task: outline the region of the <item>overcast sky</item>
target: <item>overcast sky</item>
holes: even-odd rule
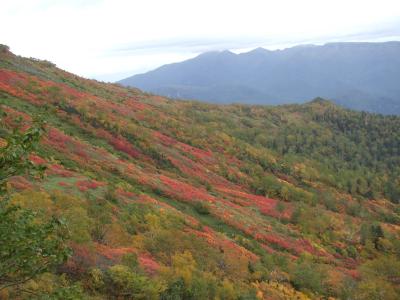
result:
[[[260,46],[270,49],[282,48],[303,43],[322,43],[336,41],[377,41],[400,40],[400,0],[381,0],[377,1],[363,0],[279,0],[273,1],[257,0],[144,0],[140,1],[98,0],[68,0],[64,1],[50,0],[0,0],[0,43],[8,45],[15,54],[49,60],[66,70],[82,76],[108,81],[113,81],[138,73],[147,71],[163,64],[184,60],[206,51],[230,49],[235,52],[246,51]]]

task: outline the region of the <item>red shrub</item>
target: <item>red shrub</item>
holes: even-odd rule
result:
[[[253,253],[242,247],[225,237],[219,234],[216,234],[212,229],[205,225],[202,231],[201,231],[190,228],[186,228],[185,231],[193,234],[197,236],[206,240],[208,244],[209,244],[215,248],[221,248],[219,249],[230,250],[237,254],[235,255],[247,257],[249,260],[254,261],[258,260],[258,256]]]
[[[101,244],[97,244],[95,245],[96,249],[96,252],[102,256],[110,260],[115,261],[119,261],[122,257],[124,255],[130,253],[136,253],[136,249],[134,248],[125,247],[117,248],[112,248],[108,246]]]
[[[104,186],[105,184],[104,182],[100,182],[93,180],[82,180],[76,182],[76,185],[80,191],[85,191],[89,189],[95,189],[100,186]]]
[[[33,184],[25,178],[22,176],[15,176],[10,179],[9,182],[13,188],[17,189],[18,190],[22,190],[29,189],[33,187]]]
[[[77,276],[81,276],[83,274],[89,269],[96,266],[97,260],[94,254],[92,249],[90,249],[88,245],[83,245],[75,243],[71,243],[70,246],[73,251],[73,256],[61,267],[61,271],[71,275]]]
[[[114,137],[110,140],[110,144],[117,150],[125,153],[129,155],[134,158],[138,158],[140,156],[140,152],[133,147],[130,143],[123,138],[121,137]]]
[[[143,254],[139,254],[138,260],[139,260],[140,265],[148,274],[153,275],[157,273],[160,267],[160,266],[149,254],[141,253]]]
[[[67,143],[71,141],[71,137],[68,136],[59,130],[54,128],[49,128],[47,136],[49,141],[53,144],[55,144],[62,147],[66,147],[67,145]]]
[[[121,196],[123,197],[130,198],[137,196],[136,194],[132,192],[126,191],[120,188],[118,188],[117,190],[116,188],[116,193]]]
[[[45,160],[39,156],[32,154],[29,157],[30,161],[35,164],[38,165],[46,164],[46,160]]]
[[[175,139],[161,133],[157,131],[154,131],[153,134],[154,137],[160,141],[163,145],[167,146],[171,146],[179,142],[175,140]]]
[[[85,150],[83,149],[77,149],[76,148],[75,153],[83,159],[86,160],[90,157],[89,156]]]
[[[131,98],[126,100],[125,100],[124,104],[128,107],[132,109],[134,111],[138,111],[147,110],[151,108],[150,106],[144,103],[139,102],[135,99]]]
[[[215,198],[207,193],[206,191],[194,187],[188,184],[170,178],[160,174],[160,179],[165,186],[166,184],[167,190],[164,191],[171,197],[176,197],[185,201],[201,200],[210,202],[214,202]]]
[[[109,260],[114,263],[119,263],[124,255],[131,253],[134,253],[138,255],[138,261],[140,265],[148,274],[152,275],[156,273],[159,269],[160,265],[154,260],[150,254],[146,253],[138,253],[138,250],[134,248],[128,247],[112,248],[108,246],[100,244],[96,244],[96,252],[101,256]]]
[[[76,174],[74,172],[67,170],[61,166],[56,164],[51,164],[53,165],[48,166],[48,168],[46,172],[50,175],[55,175],[63,177],[72,177]]]

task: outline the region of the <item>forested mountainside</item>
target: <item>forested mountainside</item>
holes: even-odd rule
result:
[[[50,62],[14,56],[5,45],[0,47],[1,158],[1,190],[0,221],[0,299],[328,299],[399,299],[400,292],[400,118],[345,110],[322,98],[304,104],[273,107],[238,105],[223,106],[186,101],[177,101],[142,92],[136,89],[84,79],[59,69]]]
[[[387,114],[400,114],[400,42],[384,42],[382,43],[330,43],[323,45],[302,45],[280,50],[272,51],[260,48],[244,53],[236,54],[229,51],[204,53],[192,59],[163,66],[147,73],[135,75],[119,82],[124,85],[137,87],[147,91],[171,97],[200,100],[216,103],[277,104],[302,103],[316,97],[331,99],[336,103],[351,109]]]

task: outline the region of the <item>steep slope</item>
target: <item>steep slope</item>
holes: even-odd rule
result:
[[[58,69],[52,63],[15,56],[3,45],[0,50],[0,104],[6,115],[2,120],[2,136],[16,126],[29,127],[33,116],[40,115],[47,121],[47,133],[31,161],[48,166],[45,178],[39,181],[24,176],[12,179],[13,201],[36,211],[45,218],[52,215],[63,216],[71,231],[72,257],[50,277],[38,278],[28,288],[42,289],[61,280],[81,285],[87,297],[101,299],[124,297],[130,299],[277,299],[356,295],[362,299],[373,298],[375,291],[385,293],[394,299],[398,296],[399,223],[400,118],[348,111],[320,98],[306,104],[275,107],[234,105],[224,106],[173,100],[114,85],[83,79]],[[379,270],[382,263],[387,266],[385,273]]]
[[[251,104],[271,104],[300,103],[316,97],[328,98],[343,106],[354,109],[387,114],[400,114],[400,42],[387,42],[385,43],[334,43],[321,46],[308,45],[273,51],[259,48],[249,52],[236,55],[228,51],[207,53],[183,62],[163,66],[147,73],[133,76],[120,81],[122,85],[138,87],[147,91],[171,97],[203,100],[218,103],[228,103],[237,102]]]

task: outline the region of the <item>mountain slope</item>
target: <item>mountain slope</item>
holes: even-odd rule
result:
[[[184,101],[176,101],[111,84],[106,84],[84,79],[58,69],[52,63],[15,56],[3,45],[0,50],[0,104],[6,115],[2,120],[2,136],[16,126],[30,126],[32,116],[40,114],[47,121],[47,133],[31,161],[48,166],[45,178],[38,181],[28,177],[16,177],[11,181],[14,202],[36,211],[45,218],[55,215],[64,217],[71,231],[72,257],[51,276],[38,278],[26,288],[44,289],[61,281],[79,284],[88,298],[101,299],[124,297],[131,299],[283,299],[357,296],[361,299],[373,299],[376,291],[394,299],[398,296],[399,214],[400,118],[348,111],[320,98],[306,104],[274,107],[236,105],[224,106]],[[11,298],[19,291],[9,290]]]
[[[183,62],[163,66],[153,71],[133,76],[120,81],[124,86],[134,86],[147,91],[171,97],[204,100],[209,102],[222,103],[272,104],[299,103],[317,97],[328,98],[343,106],[354,109],[387,114],[400,114],[400,42],[387,42],[385,43],[334,43],[321,46],[308,45],[273,51],[259,48],[249,52],[236,55],[228,51],[207,53]]]

